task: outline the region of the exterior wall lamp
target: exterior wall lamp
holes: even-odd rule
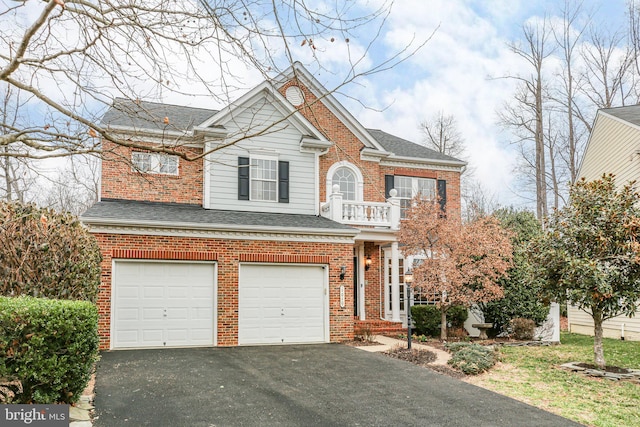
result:
[[[346,265],[345,267],[344,265],[340,267],[340,277],[339,275],[340,280],[344,280],[346,273]]]
[[[365,271],[368,271],[370,269],[372,262],[371,256],[367,256],[366,260],[365,261]]]

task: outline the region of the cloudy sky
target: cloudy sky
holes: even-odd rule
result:
[[[332,90],[350,70],[347,48],[353,57],[364,55],[357,70],[362,71],[380,63],[413,42],[414,46],[428,39],[424,46],[404,62],[388,70],[361,78],[340,88],[338,98],[367,127],[378,128],[416,142],[423,140],[418,124],[440,112],[454,116],[467,146],[467,158],[477,178],[489,194],[493,194],[499,204],[530,208],[531,202],[521,195],[514,176],[517,157],[510,133],[499,126],[496,112],[512,97],[516,81],[502,77],[527,73],[526,66],[508,49],[508,43],[518,40],[526,21],[558,15],[564,0],[396,0],[380,34],[369,49],[369,43],[378,30],[378,23],[362,28],[351,37],[348,44],[317,39],[318,50],[314,52],[324,68],[319,70],[310,56],[309,46],[291,45],[292,54]],[[622,28],[625,23],[626,0],[582,0],[583,8],[591,13],[593,22],[599,27]],[[168,92],[148,100],[153,100],[200,107],[218,108],[222,105],[212,105],[210,96],[194,96],[190,83],[176,88],[181,95]],[[237,76],[243,78],[243,91],[259,83],[263,76],[237,66]],[[343,3],[364,12],[373,11],[388,0],[355,0]],[[24,12],[25,22],[31,22],[40,12],[42,3],[28,2]],[[310,0],[304,4],[322,5],[324,0]],[[204,74],[211,69],[211,64],[202,63]],[[16,23],[0,21],[0,27]],[[182,63],[176,58],[175,65]]]
[[[530,206],[526,199],[519,196],[513,172],[518,157],[510,143],[512,136],[498,126],[496,113],[502,104],[512,96],[515,81],[499,77],[517,74],[524,71],[523,65],[506,44],[521,37],[523,24],[531,18],[557,14],[562,1],[496,0],[488,1],[414,0],[396,1],[386,27],[383,44],[394,50],[407,44],[415,34],[424,37],[436,30],[429,42],[415,55],[406,62],[389,71],[370,77],[360,85],[352,85],[343,91],[363,100],[370,109],[359,108],[356,103],[346,100],[364,126],[379,128],[416,142],[421,141],[420,121],[431,117],[440,110],[455,117],[460,131],[466,142],[469,162],[475,170],[475,176],[489,192],[494,194],[501,204],[522,207]],[[585,7],[592,11],[593,19],[599,25],[623,25],[625,18],[625,0],[588,0],[583,2]]]
[[[380,34],[369,49],[369,43],[378,30],[378,21],[364,28],[351,37],[348,47],[343,43],[316,40],[318,51],[313,51],[322,65],[320,70],[312,59],[310,47],[292,44],[290,48],[295,59],[303,63],[330,90],[336,87],[350,70],[347,47],[352,59],[364,55],[356,71],[368,70],[410,45],[429,40],[421,49],[402,63],[382,72],[359,78],[339,89],[337,98],[367,127],[380,129],[419,143],[423,138],[418,124],[441,111],[446,115],[453,115],[467,146],[467,159],[475,177],[495,202],[520,208],[533,208],[530,194],[524,194],[516,181],[514,171],[518,156],[510,142],[515,138],[498,124],[497,111],[512,97],[516,81],[503,77],[529,74],[528,67],[509,49],[508,44],[521,38],[523,25],[528,21],[559,15],[564,0],[396,0]],[[583,0],[583,10],[592,16],[592,22],[600,28],[618,29],[625,26],[626,0]],[[162,101],[210,107],[205,98],[180,99],[173,96]],[[373,11],[387,0],[361,0],[356,2],[364,12]],[[247,88],[260,82],[262,76],[238,69]],[[323,4],[322,0],[311,3]]]

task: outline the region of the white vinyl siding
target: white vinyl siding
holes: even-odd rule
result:
[[[605,337],[621,339],[624,324],[624,329],[625,339],[630,340],[640,340],[640,320],[636,312],[636,316],[630,318],[626,316],[619,316],[612,319],[608,320],[603,323],[603,332]],[[594,327],[591,315],[570,305],[568,308],[568,319],[572,333],[573,332],[594,336]]]
[[[614,173],[616,180],[616,185],[620,187],[632,180],[640,180],[640,129],[630,124],[602,113],[598,113],[586,152],[580,168],[579,175],[589,181],[601,178],[603,174]],[[624,324],[625,339],[640,340],[640,318],[637,313],[635,317],[631,318],[620,316],[604,322],[603,330],[605,337],[620,338]],[[585,334],[593,335],[593,320],[589,314],[570,305],[567,312],[572,331]]]
[[[599,113],[580,170],[580,176],[589,181],[601,178],[604,173],[616,175],[616,186],[621,186],[632,180],[640,180],[640,130],[630,125]]]
[[[283,213],[314,214],[316,210],[315,201],[317,181],[315,154],[300,151],[301,132],[286,120],[284,120],[258,136],[244,140],[209,155],[207,167],[209,173],[208,204],[204,208],[230,210]],[[266,200],[238,200],[238,157],[252,157],[268,155],[271,152],[279,161],[289,161],[289,203],[276,203]],[[239,134],[259,133],[269,124],[283,119],[283,115],[270,105],[260,101],[256,105],[241,112],[223,126],[237,139]],[[218,142],[208,142],[208,149],[214,148]],[[231,142],[226,140],[222,144]]]

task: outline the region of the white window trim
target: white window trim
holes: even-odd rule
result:
[[[356,178],[356,202],[363,202],[363,176],[359,168],[353,164],[347,161],[339,161],[341,162],[334,163],[329,169],[326,176],[326,201],[329,202],[329,197],[332,192],[332,182],[333,176],[338,169],[344,167],[350,169],[354,174]]]
[[[277,154],[265,153],[258,154],[251,154],[249,160],[249,166],[250,170],[249,175],[249,197],[250,201],[273,203],[278,203],[279,197],[279,157]],[[275,170],[276,174],[275,181],[275,200],[258,199],[254,199],[253,194],[253,187],[254,179],[252,176],[253,160],[259,160],[257,159],[263,160],[276,161],[276,166]],[[271,182],[270,180],[258,179],[256,178],[257,181],[266,182]]]
[[[414,198],[418,193],[419,186],[418,185],[418,180],[428,180],[433,181],[434,185],[433,186],[433,198],[435,199],[437,196],[437,179],[433,178],[416,177],[412,176],[404,175],[395,175],[394,178],[394,187],[397,190],[395,183],[395,179],[400,177],[407,178],[411,179],[411,198],[402,197],[398,196],[399,200],[410,200]],[[404,217],[400,218],[404,220]]]
[[[150,174],[164,175],[173,176],[179,176],[179,158],[178,156],[161,153],[151,153],[145,152],[133,151],[131,156],[132,168],[134,172]],[[161,159],[163,157],[170,158],[175,160],[176,165],[175,172],[169,173],[160,171]],[[137,156],[149,156],[149,163],[150,167],[149,170],[141,170],[136,167],[137,162],[133,158]]]

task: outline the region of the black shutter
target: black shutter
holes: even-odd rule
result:
[[[238,157],[238,200],[250,200],[250,191],[250,159],[247,157]]]
[[[389,191],[394,188],[394,175],[385,175],[385,197],[387,200],[390,196]]]
[[[441,210],[444,211],[446,210],[447,193],[446,192],[446,180],[437,180],[437,190],[438,198]]]
[[[289,203],[289,161],[278,161],[278,203]]]

